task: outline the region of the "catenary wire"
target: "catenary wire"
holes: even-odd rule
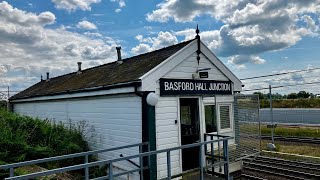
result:
[[[319,84],[320,84],[320,80],[319,82],[312,82],[306,83],[296,84],[286,85],[276,86],[272,86],[272,89],[285,87],[289,87],[303,85]],[[262,88],[252,89],[242,90],[245,91],[252,91],[265,90],[270,88],[268,87],[266,88]]]
[[[283,75],[288,74],[302,72],[308,71],[319,70],[320,68],[310,68],[312,69],[299,70],[286,72],[284,73],[278,73],[266,75],[258,76],[251,77],[239,79],[241,80],[245,80],[254,79],[268,77]]]

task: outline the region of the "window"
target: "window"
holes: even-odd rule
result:
[[[181,115],[181,124],[190,125],[191,125],[191,111],[190,106],[181,106],[180,109],[181,113],[180,117]]]
[[[205,117],[206,129],[206,133],[217,132],[216,117],[216,110],[214,105],[206,105],[205,108]]]
[[[228,105],[221,105],[220,108],[220,129],[230,129],[231,127],[230,111],[230,106]]]

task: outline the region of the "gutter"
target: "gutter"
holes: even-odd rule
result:
[[[70,90],[53,93],[51,93],[43,95],[28,96],[24,97],[14,98],[14,96],[8,100],[11,101],[23,99],[33,98],[37,97],[50,96],[60,95],[67,94],[71,94],[84,92],[88,92],[102,90],[108,90],[117,88],[130,87],[134,86],[136,88],[137,86],[141,86],[141,82],[140,80],[138,81],[134,81],[122,83],[113,84],[109,85],[100,86],[98,87],[86,88],[74,90]]]

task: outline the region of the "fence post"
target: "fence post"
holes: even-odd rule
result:
[[[111,161],[109,164],[109,179],[108,177],[109,180],[113,180],[113,166]]]
[[[141,156],[139,157],[140,167],[140,179],[143,180],[143,175],[144,177],[143,173],[144,169],[143,161],[143,157]],[[142,145],[139,145],[139,154],[143,153],[142,152]]]
[[[270,106],[270,110],[271,124],[272,127],[271,128],[272,143],[274,146],[274,127],[273,112],[272,100],[271,85],[269,85],[269,94]]]
[[[171,180],[171,162],[170,155],[170,151],[167,151],[167,175],[169,180]]]
[[[14,168],[13,167],[9,169],[9,177],[14,177]]]
[[[228,149],[228,140],[223,140],[223,148],[224,164],[224,172],[226,180],[229,180],[230,179],[229,174],[229,164]]]
[[[203,178],[204,174],[203,169],[203,148],[201,143],[199,150],[199,159],[200,157],[199,161],[200,165],[199,163],[200,167],[200,180],[203,180],[204,176]]]
[[[89,180],[89,169],[87,165],[85,168],[85,180]],[[88,155],[85,155],[85,164],[89,163],[89,160]]]

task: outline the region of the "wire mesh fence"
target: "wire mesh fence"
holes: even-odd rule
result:
[[[318,108],[311,109],[301,108],[300,109],[296,108],[273,108],[273,118],[274,122],[279,124],[298,125],[319,125],[320,127],[320,109]],[[270,110],[269,108],[265,108],[260,110],[260,119],[262,123],[266,123],[267,124],[271,122]]]
[[[261,148],[260,133],[259,109],[259,99],[258,95],[239,95],[241,94],[235,96],[234,103],[234,119],[235,141],[235,147],[230,149],[230,156],[232,161],[236,161],[242,158],[253,155],[259,153]]]

